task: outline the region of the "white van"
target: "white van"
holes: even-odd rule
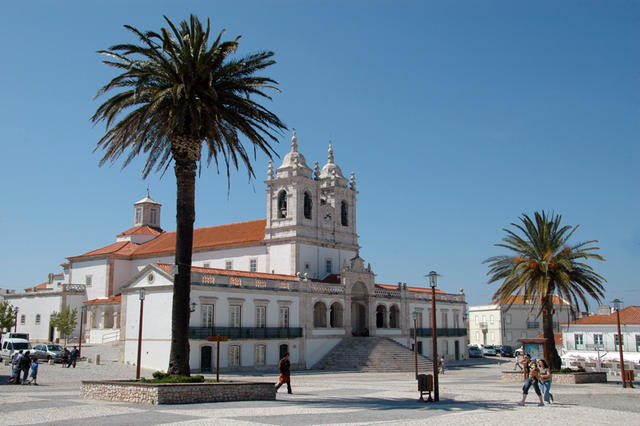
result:
[[[11,360],[15,352],[17,352],[20,350],[26,351],[32,349],[31,345],[27,339],[10,337],[2,340],[2,346],[0,352],[0,361],[5,360]]]

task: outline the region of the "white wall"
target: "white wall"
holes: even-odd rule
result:
[[[108,291],[107,272],[107,261],[104,259],[95,259],[93,260],[82,260],[73,262],[71,276],[72,284],[85,284],[85,279],[87,275],[92,275],[92,285],[87,288],[87,300],[109,297]]]
[[[48,342],[49,334],[50,315],[54,312],[60,312],[61,306],[62,296],[59,294],[48,295],[44,294],[40,296],[32,295],[16,298],[7,298],[8,302],[19,310],[18,315],[17,332],[29,333],[31,342]],[[35,321],[37,313],[41,316],[40,324],[36,326]],[[24,314],[25,320],[25,324],[21,324],[21,318]],[[57,337],[57,331],[53,338]]]
[[[291,244],[283,244],[281,245],[271,245],[269,248],[269,263],[268,272],[274,271],[273,273],[290,275],[295,273],[295,271],[292,272],[293,267],[291,262],[292,252],[291,253],[292,248]]]

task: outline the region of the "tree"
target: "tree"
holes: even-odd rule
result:
[[[276,135],[286,128],[279,118],[252,98],[270,99],[266,90],[278,90],[276,81],[255,74],[275,63],[272,51],[263,51],[239,58],[230,57],[237,51],[240,36],[231,41],[221,41],[224,29],[209,46],[209,20],[205,29],[197,17],[191,15],[189,22],[183,20],[178,28],[165,16],[169,28],[162,28],[160,33],[149,31],[143,32],[131,26],[124,26],[139,38],[140,44],[120,44],[99,52],[110,57],[102,62],[123,71],[99,91],[96,97],[112,91],[119,91],[103,103],[92,117],[93,123],[105,121],[107,130],[96,146],[106,152],[99,163],[114,162],[127,150],[123,168],[141,153],[147,155],[142,174],[145,179],[155,166],[155,171],[165,171],[173,161],[177,187],[175,273],[174,279],[171,340],[168,373],[176,375],[190,375],[188,341],[190,280],[195,209],[195,179],[203,145],[207,147],[207,163],[224,164],[228,183],[231,165],[237,170],[241,162],[246,168],[250,179],[255,176],[250,157],[241,140],[241,135],[251,144],[254,159],[258,150],[271,157],[274,152],[271,143],[277,142]],[[122,115],[122,119],[115,124],[116,117]]]
[[[16,325],[16,316],[18,309],[10,304],[6,301],[2,301],[0,304],[0,331],[4,331],[8,332],[13,327]]]
[[[489,258],[483,262],[489,264],[489,284],[498,281],[503,281],[493,297],[493,301],[507,301],[509,308],[517,296],[523,296],[527,300],[532,300],[543,320],[543,330],[548,360],[552,368],[559,369],[562,363],[555,347],[552,318],[553,312],[553,297],[558,296],[568,301],[574,314],[580,303],[588,310],[588,296],[599,302],[604,295],[603,282],[607,281],[583,261],[591,259],[605,261],[603,257],[596,253],[600,248],[592,245],[598,240],[585,241],[569,246],[568,241],[580,226],[561,226],[561,215],[535,212],[533,220],[524,213],[520,218],[520,224],[511,223],[515,230],[503,229],[507,234],[497,246],[511,251],[512,255],[502,255]]]
[[[69,306],[60,312],[52,312],[50,319],[50,326],[56,328],[61,336],[65,338],[65,344],[66,342],[67,336],[71,334],[75,328],[77,321],[77,315],[78,311],[75,307],[72,311]]]

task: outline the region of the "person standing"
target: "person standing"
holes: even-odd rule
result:
[[[78,351],[77,347],[74,346],[72,351],[71,352],[69,357],[69,361],[67,365],[67,369],[68,368],[72,365],[74,369],[76,366],[76,362],[79,355],[79,351]]]
[[[523,394],[522,399],[517,405],[524,406],[530,387],[533,386],[535,392],[538,396],[539,400],[539,406],[544,406],[541,392],[539,387],[540,371],[535,361],[532,361],[525,369],[526,372],[528,369],[528,375],[523,387]],[[527,354],[524,358],[528,361],[531,357]]]
[[[14,353],[11,364],[12,368],[12,376],[7,383],[14,384],[20,384],[20,363],[23,356],[23,352],[24,351],[20,350]]]
[[[22,384],[27,384],[27,382],[29,371],[31,366],[32,360],[31,361],[30,351],[26,351],[22,358],[20,362],[20,368],[22,371],[23,375]],[[18,382],[19,384],[19,379]]]
[[[540,383],[544,401],[550,404],[553,402],[553,396],[550,392],[550,388],[552,383],[552,377],[550,369],[547,363],[544,359],[539,359],[538,363],[540,370]]]
[[[439,368],[439,374],[444,374],[445,372],[445,357],[441,355],[438,366]]]
[[[34,359],[31,365],[31,370],[30,379],[28,383],[31,384],[38,385],[37,380],[37,376],[39,364],[38,365],[37,359]]]
[[[279,378],[279,382],[276,386],[276,393],[280,387],[285,383],[287,384],[288,395],[292,393],[290,382],[290,366],[289,353],[287,352],[279,362],[278,368],[280,373]]]

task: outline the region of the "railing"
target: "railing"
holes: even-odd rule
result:
[[[488,327],[488,323],[486,322],[480,322],[479,325],[480,328],[483,329],[487,329]]]
[[[540,327],[540,323],[537,321],[527,321],[527,328],[530,329],[539,329]]]
[[[266,327],[262,328],[250,327],[189,327],[189,338],[202,340],[215,336],[223,336],[232,339],[285,339],[302,337],[302,328],[296,327],[285,328],[275,327]]]
[[[400,298],[401,296],[400,292],[396,290],[391,290],[380,288],[375,288],[375,296],[377,297],[396,298]]]
[[[466,336],[467,332],[466,328],[436,328],[437,336],[442,337],[457,337]],[[432,328],[416,328],[417,336],[422,337],[432,337]],[[412,337],[414,333],[414,329],[410,329],[410,334]]]
[[[65,292],[84,292],[86,288],[86,284],[62,284],[62,291]]]
[[[115,341],[119,340],[120,334],[120,330],[116,330],[116,331],[102,335],[101,338],[101,343],[103,343]]]
[[[344,288],[340,285],[336,285],[317,283],[310,283],[310,288],[313,293],[337,294],[344,294]]]

